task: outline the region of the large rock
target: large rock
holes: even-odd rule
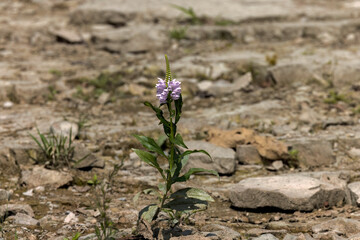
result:
[[[229,148],[220,147],[210,143],[202,141],[188,141],[186,143],[189,149],[195,149],[199,150],[202,149],[208,152],[211,156],[212,160],[206,155],[202,153],[191,154],[188,162],[185,166],[183,170],[184,172],[189,170],[191,168],[202,168],[216,171],[220,174],[231,174],[235,172],[236,168],[235,151]]]
[[[254,240],[277,240],[279,239],[274,236],[275,235],[269,234],[264,234],[258,237],[252,239]]]
[[[352,236],[360,233],[360,221],[358,221],[353,219],[341,218],[338,218],[330,220],[314,226],[312,227],[312,231],[315,233],[319,233],[334,232],[340,235],[344,236],[348,238]]]
[[[39,221],[26,214],[22,213],[18,213],[12,218],[14,219],[14,223],[18,225],[35,226],[39,225]]]
[[[34,168],[30,170],[26,170],[22,171],[21,175],[21,182],[26,184],[28,187],[49,186],[54,188],[58,188],[68,184],[73,180],[73,178],[70,173],[55,171],[57,170],[49,170],[42,167],[36,166]]]
[[[296,157],[300,166],[303,167],[311,167],[328,166],[335,163],[336,159],[333,151],[331,142],[326,140],[316,139],[300,138],[302,139],[298,139],[292,140],[287,142],[292,148],[294,152],[297,152]]]
[[[293,210],[310,211],[317,208],[336,206],[341,205],[345,202],[346,194],[343,188],[314,178],[297,175],[286,175],[282,176],[261,177],[244,179],[234,186],[230,191],[230,199],[233,206],[240,208],[248,208],[252,209],[268,207],[273,208],[277,208],[285,210]]]

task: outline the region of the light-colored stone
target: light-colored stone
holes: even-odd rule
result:
[[[54,188],[58,188],[65,185],[69,184],[73,179],[70,173],[55,171],[57,170],[49,170],[42,167],[36,166],[33,169],[29,170],[23,170],[21,174],[21,182],[26,184],[29,187],[45,186],[49,186]]]
[[[183,169],[184,172],[188,171],[191,168],[202,168],[216,171],[220,174],[231,174],[235,172],[236,167],[235,152],[231,149],[217,146],[213,144],[207,142],[201,141],[188,141],[186,143],[190,150],[191,149],[204,150],[208,152],[212,158],[212,160],[206,155],[202,153],[195,153],[190,155],[188,162]]]
[[[34,212],[29,204],[5,204],[0,206],[0,218],[2,219],[7,216],[7,212],[11,212],[15,214],[19,213],[23,213],[30,216],[30,217],[34,217]]]
[[[105,161],[101,158],[92,153],[89,149],[80,144],[75,144],[73,160],[77,161],[76,162],[74,166],[74,167],[78,169],[95,168],[93,167],[100,168],[104,168],[105,164]]]
[[[262,163],[261,158],[255,146],[251,145],[238,145],[236,148],[236,159],[242,164],[260,164]]]
[[[74,123],[66,121],[58,121],[60,122],[56,122],[51,125],[50,130],[55,136],[63,136],[69,138],[70,134],[70,130],[71,132],[72,141],[75,138],[78,133],[78,125]]]
[[[5,201],[10,200],[11,194],[12,196],[12,191],[8,191],[4,189],[0,189],[0,201]]]
[[[319,224],[312,227],[312,231],[317,234],[322,233],[331,232],[335,232],[340,235],[347,237],[350,237],[356,234],[360,234],[360,221],[357,220],[340,217],[339,217]]]
[[[307,233],[304,234],[302,233],[298,234],[295,234],[297,235],[291,234],[286,234],[283,240],[313,240],[314,238],[312,237]]]
[[[32,226],[36,226],[39,225],[39,221],[26,214],[22,213],[17,213],[14,217],[14,223],[20,225]]]
[[[297,158],[298,162],[301,167],[308,167],[329,166],[336,161],[331,142],[327,141],[328,140],[317,139],[299,138],[301,139],[296,139],[288,141],[287,140],[287,144],[292,147],[293,151],[297,151]]]
[[[360,182],[355,182],[348,184],[348,187],[353,195],[354,195],[355,199],[356,202],[359,207],[360,205]]]
[[[252,239],[254,240],[277,240],[279,239],[274,236],[275,235],[269,234],[264,234],[258,237]]]
[[[201,228],[202,233],[207,237],[214,237],[214,235],[221,239],[227,240],[240,239],[241,237],[240,233],[228,227],[217,224],[208,224],[210,225],[206,225]]]
[[[319,180],[314,178],[294,174],[289,175],[251,178],[245,179],[234,185],[230,192],[230,199],[233,206],[240,208],[248,208],[253,209],[267,207],[279,208],[285,210],[295,210],[310,211],[317,208],[332,206],[343,205],[345,202],[346,194],[343,188]]]

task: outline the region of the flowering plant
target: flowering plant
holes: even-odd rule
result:
[[[180,223],[184,216],[188,217],[196,212],[205,210],[209,201],[214,201],[211,196],[202,190],[194,188],[189,188],[181,189],[173,193],[170,187],[177,182],[184,182],[188,180],[193,173],[206,172],[219,176],[216,171],[199,168],[191,168],[185,174],[181,171],[187,163],[190,154],[200,152],[205,154],[212,158],[205,150],[184,150],[189,148],[185,144],[181,135],[177,131],[177,125],[181,116],[183,102],[181,92],[181,83],[175,79],[172,79],[169,62],[165,54],[166,66],[166,75],[164,80],[159,78],[156,85],[157,93],[156,95],[160,102],[159,107],[155,107],[149,102],[143,103],[153,110],[160,121],[159,125],[163,125],[164,132],[170,144],[168,153],[164,152],[155,140],[146,136],[134,135],[139,141],[148,151],[137,149],[132,149],[139,157],[143,161],[156,169],[160,174],[165,183],[158,184],[158,189],[150,189],[144,190],[144,193],[150,193],[158,197],[159,204],[151,204],[140,211],[139,216],[139,220],[149,223],[158,218],[160,212],[167,213],[171,221],[171,227]],[[164,167],[159,166],[157,159],[160,156],[167,160],[168,165]],[[163,106],[167,106],[169,121],[164,117]],[[141,193],[138,193],[134,199],[136,200]],[[183,150],[179,149],[180,146]]]

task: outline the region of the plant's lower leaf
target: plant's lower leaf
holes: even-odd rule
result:
[[[139,196],[140,196],[142,192],[140,192],[136,193],[137,194],[133,197],[133,201],[134,205],[136,204],[139,198]]]
[[[209,170],[201,168],[190,168],[188,172],[181,176],[175,179],[174,182],[182,182],[187,181],[190,177],[192,175],[196,173],[199,173],[204,172],[212,174],[218,177],[219,177],[218,173],[217,172],[213,170]]]
[[[192,198],[205,201],[214,202],[214,200],[208,193],[203,190],[195,188],[183,188],[185,189],[181,189],[176,192],[172,194],[171,194],[170,198],[174,199],[179,198]]]
[[[177,198],[173,200],[164,205],[164,208],[168,208],[177,211],[188,211],[201,210],[205,210],[207,207],[209,202],[193,198]]]
[[[158,206],[155,204],[151,204],[142,209],[139,213],[139,218],[144,220],[148,222],[149,224],[152,221],[155,215],[158,210]]]
[[[166,188],[165,184],[159,183],[158,186],[159,191],[163,193],[164,195],[166,192]]]

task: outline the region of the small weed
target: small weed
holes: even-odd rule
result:
[[[80,238],[81,234],[78,232],[70,239],[73,240],[78,240]],[[68,238],[64,238],[64,240],[71,240]]]
[[[289,152],[290,158],[294,160],[298,160],[298,156],[299,152],[297,149],[291,149]]]
[[[266,62],[271,66],[275,66],[277,63],[277,55],[276,53],[271,55],[266,55]]]
[[[360,105],[358,106],[353,109],[353,113],[356,114],[360,114]]]
[[[57,77],[61,77],[62,76],[62,72],[60,70],[52,69],[48,71],[50,72],[49,73]]]
[[[54,86],[50,85],[48,88],[48,92],[49,91],[47,96],[47,100],[50,101],[54,101],[56,98],[56,94],[58,93]]]
[[[195,12],[192,7],[186,8],[178,5],[172,4],[171,5],[171,6],[177,9],[182,12],[190,18],[190,23],[194,25],[202,23],[201,19],[199,18]]]
[[[217,18],[215,21],[215,25],[221,26],[225,26],[234,25],[236,24],[234,21],[226,19],[221,18]]]
[[[80,86],[78,86],[76,87],[76,91],[73,95],[73,97],[80,99],[81,99],[86,102],[90,100],[90,96],[89,94],[85,94],[82,87]]]
[[[171,39],[181,40],[186,38],[186,34],[187,28],[183,27],[178,27],[180,28],[175,28],[170,31],[169,34]]]
[[[91,181],[90,179],[87,184],[92,185],[95,196],[95,204],[98,211],[100,212],[99,223],[95,228],[95,233],[98,240],[115,240],[115,234],[117,233],[117,229],[114,226],[114,224],[108,216],[107,211],[109,208],[109,204],[111,200],[108,196],[108,193],[112,191],[114,177],[118,172],[122,166],[123,162],[119,165],[119,164],[114,165],[113,170],[109,174],[106,180],[102,182],[98,180],[96,173],[93,177]]]
[[[88,116],[83,114],[80,114],[80,115],[77,122],[78,129],[79,133],[80,131],[85,129],[86,128],[90,127],[90,124],[88,124],[89,120]]]
[[[333,90],[331,90],[328,95],[328,96],[324,101],[325,103],[330,104],[335,104],[339,102],[340,101],[347,103],[348,103],[348,99],[343,94],[339,94],[339,93]]]
[[[70,168],[73,162],[75,165],[85,159],[87,156],[77,161],[73,160],[74,152],[74,146],[72,146],[72,131],[70,130],[69,136],[65,136],[61,135],[57,136],[52,133],[47,137],[38,130],[37,131],[38,135],[40,139],[39,140],[31,134],[29,134],[32,138],[37,144],[40,148],[43,154],[44,158],[34,158],[30,156],[35,162],[40,163],[44,163],[48,167],[57,169],[65,166]]]

